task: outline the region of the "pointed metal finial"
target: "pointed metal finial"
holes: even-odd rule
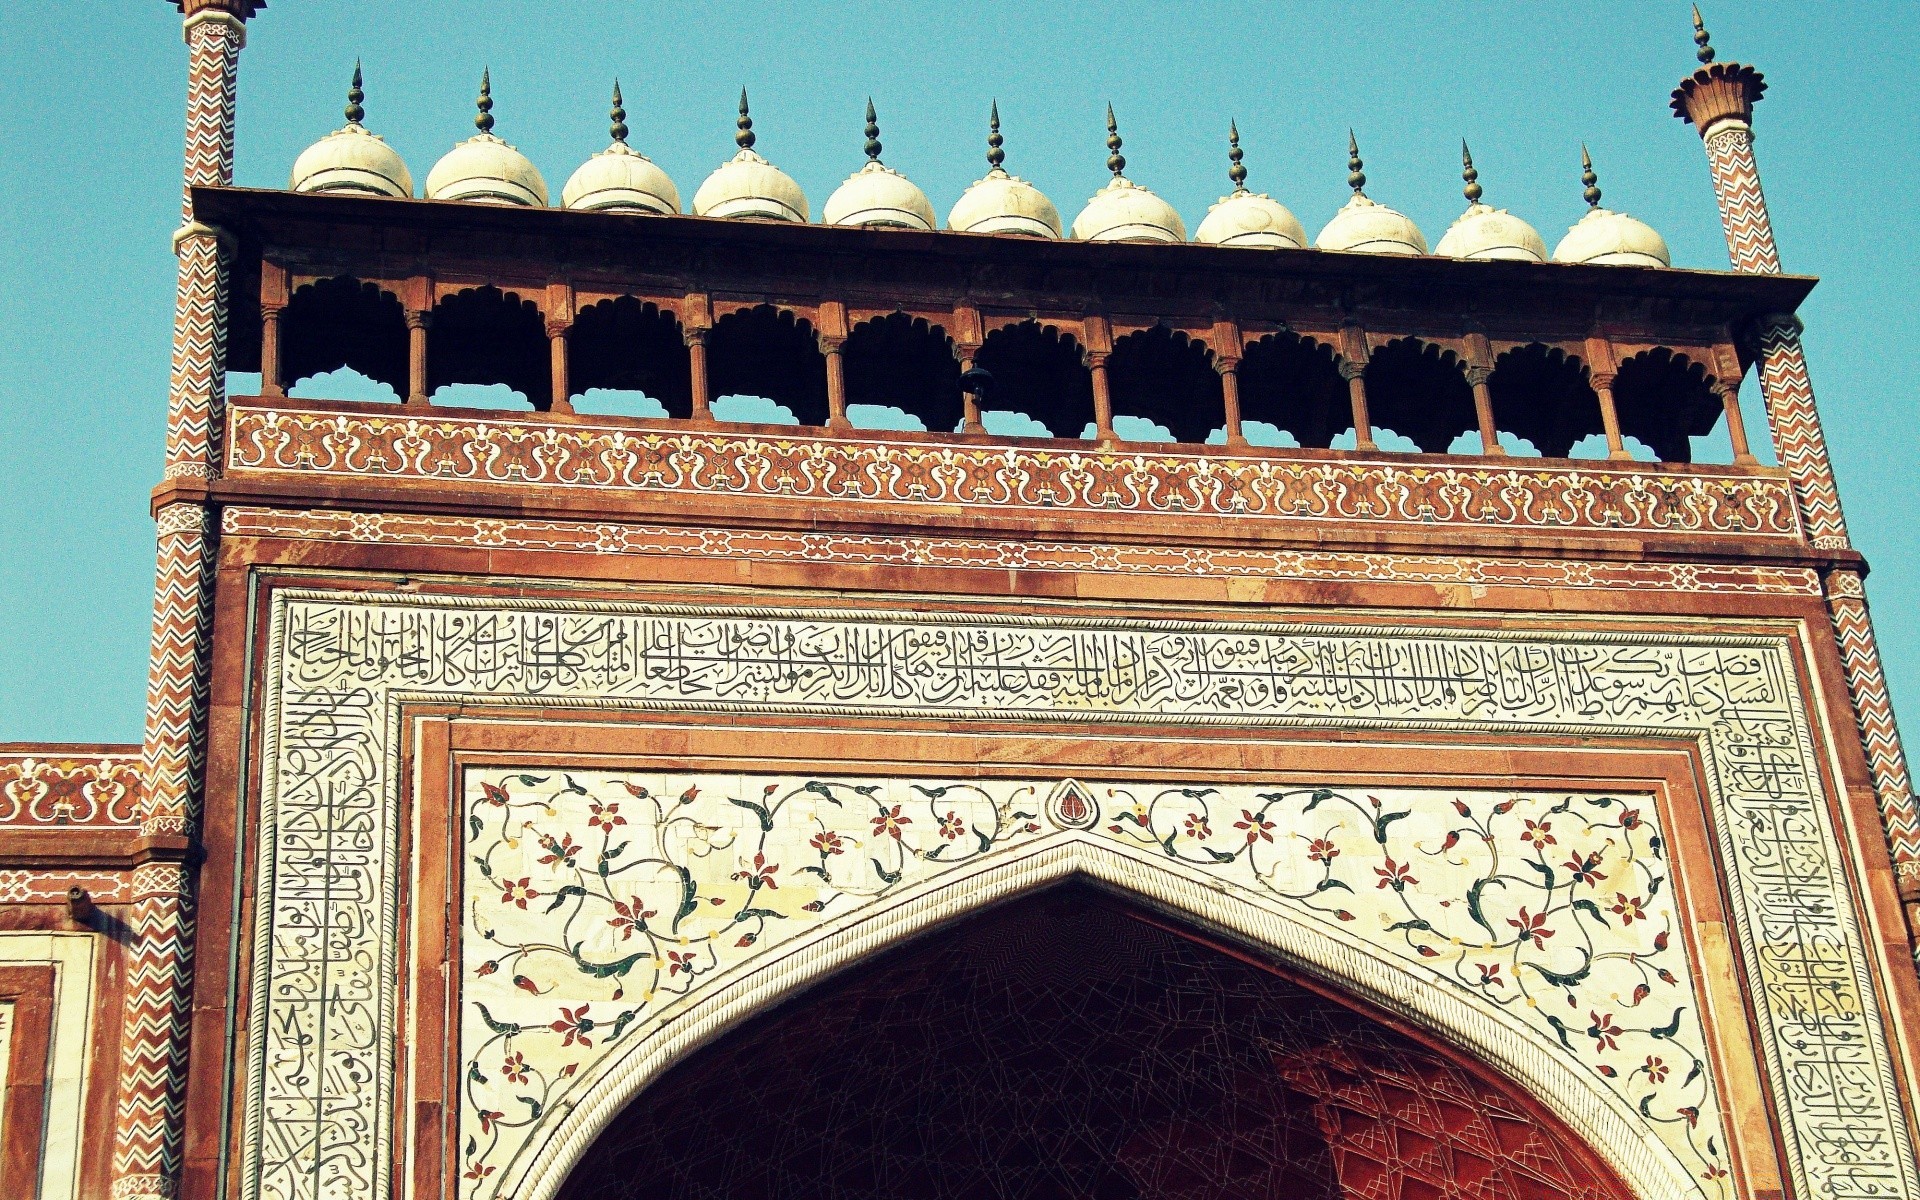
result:
[[[619,82],[616,77],[613,84],[612,104],[609,114],[611,123],[610,130],[613,143],[625,144],[629,131],[625,122],[627,113],[623,106],[623,100]]]
[[[1582,169],[1581,181],[1583,185],[1583,199],[1592,208],[1599,208],[1602,195],[1587,146],[1583,142],[1582,149]]]
[[[1694,40],[1697,47],[1696,55],[1701,64],[1711,64],[1716,59],[1716,54],[1710,43],[1710,36],[1704,26],[1697,3],[1692,9],[1692,16],[1694,28]]]
[[[1004,140],[1000,132],[1000,120],[997,109],[997,99],[992,102],[990,111],[989,134],[987,140],[988,149],[987,160],[992,170],[1001,169],[1005,156],[1003,149]]]
[[[1356,195],[1363,195],[1366,182],[1363,166],[1354,132],[1350,129],[1349,142],[1349,185]]]
[[[752,130],[753,123],[749,113],[748,99],[746,90],[743,86],[739,103],[737,124],[736,143],[741,149],[750,150],[755,146],[756,137]]]
[[[1478,204],[1484,192],[1478,182],[1479,173],[1474,165],[1468,145],[1463,138],[1462,147],[1462,156],[1463,166],[1462,177],[1466,184],[1463,193],[1470,206]]]
[[[1230,162],[1229,177],[1234,186],[1235,195],[1246,192],[1245,182],[1248,173],[1242,162],[1244,153],[1240,147],[1236,121],[1230,120],[1229,149],[1228,155]]]
[[[348,102],[344,112],[347,122],[351,125],[360,125],[365,115],[363,106],[364,94],[362,87],[362,70],[360,61],[357,57],[348,93]]]
[[[872,100],[869,96],[866,107],[865,142],[864,151],[870,162],[879,162],[883,147],[879,139],[879,132],[876,111]]]
[[[1107,121],[1108,137],[1106,143],[1110,153],[1107,163],[1109,170],[1117,177],[1121,177],[1127,161],[1120,152],[1122,140],[1117,131],[1117,124],[1111,102],[1107,107]]]
[[[477,110],[475,125],[483,135],[490,134],[495,122],[491,114],[493,103],[490,91],[490,69],[483,67],[483,77],[479,95],[476,102]]]

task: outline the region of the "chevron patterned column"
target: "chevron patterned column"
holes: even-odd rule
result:
[[[1670,104],[1676,116],[1696,127],[1703,139],[1733,269],[1750,273],[1779,273],[1782,267],[1753,149],[1752,114],[1768,85],[1759,70],[1745,64],[1719,62],[1696,9],[1694,34],[1701,66],[1675,88]],[[1912,933],[1920,906],[1920,810],[1902,748],[1858,572],[1839,567],[1827,579],[1829,606],[1857,723]],[[1802,520],[1814,548],[1842,551],[1851,547],[1810,380],[1798,318],[1782,314],[1762,319],[1756,332],[1761,387],[1777,456],[1792,480]]]
[[[194,219],[191,188],[231,183],[237,62],[257,0],[173,0],[183,12],[189,67],[181,227],[173,237],[178,263],[175,323],[170,367],[164,476],[168,480],[208,480],[217,476],[225,401],[228,266],[223,234]],[[184,1131],[182,1106],[191,1009],[193,922],[191,874],[178,862],[148,862],[135,872],[133,924],[116,1132],[113,1193],[117,1197],[173,1197],[178,1189]],[[193,836],[204,764],[210,591],[213,558],[212,511],[198,502],[170,502],[159,513],[155,596],[144,745],[143,833],[152,836]]]
[[[116,1142],[113,1197],[175,1197],[180,1170],[183,1133],[179,1103],[186,1067],[192,956],[192,903],[187,868],[177,863],[147,863],[136,870],[132,880],[133,922],[138,941],[129,959],[127,1008],[122,1041],[121,1092]]]

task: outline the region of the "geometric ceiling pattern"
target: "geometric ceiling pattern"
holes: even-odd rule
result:
[[[1092,889],[1067,886],[983,912],[883,954],[732,1030],[667,1071],[611,1123],[575,1168],[560,1195],[565,1200],[1091,1200],[1262,1198],[1273,1200],[1626,1200],[1631,1193],[1538,1103],[1472,1064],[1230,951],[1178,932]]]

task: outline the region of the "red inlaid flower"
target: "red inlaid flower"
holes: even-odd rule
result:
[[[656,915],[654,910],[642,908],[639,899],[635,898],[628,903],[616,900],[612,902],[617,915],[606,922],[609,926],[621,930],[621,941],[629,940],[635,931],[645,932],[646,921]]]
[[[888,835],[898,841],[903,837],[902,827],[911,823],[911,819],[901,814],[901,806],[896,805],[872,818],[874,836]]]
[[[1546,927],[1546,914],[1530,914],[1525,906],[1520,909],[1517,918],[1510,918],[1507,923],[1519,931],[1519,941],[1531,940],[1537,949],[1544,949],[1544,940],[1552,936],[1554,931]]]
[[[1418,884],[1418,880],[1411,874],[1407,864],[1398,863],[1390,857],[1385,860],[1385,866],[1373,868],[1380,879],[1376,886],[1379,890],[1391,887],[1397,891],[1404,891],[1407,886]]]
[[[537,860],[544,865],[550,865],[558,862],[570,867],[575,865],[575,857],[582,848],[573,842],[569,834],[563,834],[558,840],[547,834],[540,834],[539,839],[540,845],[549,852]]]
[[[1211,836],[1210,824],[1205,815],[1198,813],[1189,813],[1184,820],[1184,830],[1187,837],[1195,839],[1204,839]]]
[[[617,802],[603,804],[596,801],[590,803],[589,827],[601,829],[611,834],[615,827],[627,824],[625,818],[619,815],[619,806]]]
[[[523,1055],[516,1051],[506,1056],[502,1066],[502,1073],[508,1081],[517,1084],[525,1083],[529,1077]]]
[[[695,973],[694,956],[693,952],[686,952],[668,951],[667,956],[669,963],[668,974],[670,978],[675,975],[684,972],[691,976]]]
[[[1591,1024],[1587,1034],[1596,1040],[1596,1050],[1610,1050],[1619,1048],[1617,1040],[1624,1031],[1614,1023],[1612,1013],[1601,1014],[1596,1011],[1590,1011]]]
[[[564,1046],[570,1046],[576,1043],[590,1047],[594,1044],[588,1035],[595,1029],[596,1024],[587,1014],[590,1005],[584,1004],[572,1009],[562,1006],[560,1010],[561,1016],[548,1026],[555,1032],[565,1034]]]
[[[958,839],[966,833],[966,827],[963,821],[957,813],[950,811],[938,818],[938,831],[941,837],[949,841]]]
[[[1572,883],[1577,884],[1585,883],[1591,887],[1607,877],[1598,869],[1602,856],[1597,850],[1579,858],[1571,858],[1562,865],[1572,874]]]
[[[519,909],[526,910],[528,901],[537,897],[541,894],[530,886],[530,877],[523,877],[516,881],[504,879],[499,881],[502,891],[501,902],[515,904]]]
[[[1645,1064],[1645,1069],[1650,1081],[1656,1084],[1663,1082],[1669,1076],[1670,1068],[1659,1057],[1648,1055]]]
[[[1234,823],[1235,828],[1245,831],[1247,843],[1251,845],[1261,840],[1271,843],[1274,839],[1271,832],[1276,825],[1249,810],[1243,810],[1243,819]]]
[[[751,891],[756,891],[763,887],[776,891],[779,885],[773,877],[779,869],[778,865],[766,863],[764,855],[757,852],[753,859],[752,868],[734,872],[732,878],[737,881],[746,880]]]
[[[1331,840],[1324,838],[1316,838],[1311,841],[1309,847],[1309,859],[1328,864],[1342,852]]]
[[[1623,925],[1630,925],[1636,920],[1642,920],[1648,918],[1644,907],[1645,901],[1639,898],[1616,892],[1616,901],[1611,907],[1611,911],[1620,916]]]
[[[1522,838],[1530,843],[1538,851],[1549,845],[1557,844],[1557,838],[1550,833],[1551,823],[1547,821],[1536,822],[1526,818]]]
[[[810,844],[823,855],[836,855],[844,853],[844,840],[839,834],[829,830],[822,830],[812,838]]]

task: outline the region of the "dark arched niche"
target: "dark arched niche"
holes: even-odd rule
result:
[[[808,322],[770,304],[729,313],[717,320],[708,337],[710,392],[713,397],[759,396],[787,409],[800,425],[824,426],[828,416],[826,365],[815,331]]]
[[[1531,343],[1506,352],[1497,358],[1489,383],[1496,429],[1530,443],[1539,455],[1551,458],[1566,458],[1574,445],[1588,436],[1605,433],[1598,399],[1581,364],[1561,350]]]
[[[1638,354],[1619,366],[1613,389],[1622,434],[1645,443],[1662,462],[1685,463],[1692,461],[1691,437],[1710,434],[1724,409],[1713,389],[1705,368],[1663,347]]]
[[[685,418],[691,414],[690,357],[676,317],[653,304],[624,296],[587,306],[577,314],[568,339],[570,385],[576,395],[595,389],[638,392],[658,401],[670,417]]]
[[[1327,448],[1336,436],[1353,428],[1351,394],[1332,348],[1289,332],[1265,336],[1247,347],[1238,369],[1242,415],[1245,422],[1264,422],[1291,433],[1301,447]]]
[[[281,385],[289,388],[304,379],[347,367],[394,390],[396,399],[406,394],[409,368],[408,335],[400,300],[372,284],[343,276],[308,284],[294,292],[280,318]]]
[[[1423,453],[1444,453],[1461,433],[1478,428],[1472,392],[1459,359],[1450,351],[1414,338],[1402,338],[1373,351],[1365,370],[1370,423],[1377,429],[1389,430],[1413,441]]]
[[[991,909],[885,953],[734,1029],[674,1066],[614,1119],[569,1175],[561,1200],[972,1200],[977,1197],[1335,1200],[1627,1200],[1627,1189],[1533,1100],[1479,1068],[1249,957],[1088,888],[1070,885]]]
[[[1166,429],[1176,442],[1203,443],[1211,431],[1223,424],[1224,404],[1221,380],[1212,365],[1211,354],[1202,343],[1181,332],[1158,325],[1117,339],[1107,364],[1114,417],[1138,417]]]
[[[1091,377],[1080,346],[1071,335],[1031,320],[991,330],[975,357],[976,364],[990,373],[993,379],[981,400],[982,412],[1017,412],[1043,427],[1051,437],[1076,439],[1095,418]]]
[[[919,420],[924,429],[943,432],[955,430],[961,421],[960,369],[945,331],[923,319],[897,312],[860,323],[847,338],[842,352],[849,416],[856,428],[868,423],[854,410],[858,405],[893,409]]]
[[[457,384],[502,384],[519,393],[538,411],[552,407],[551,355],[540,312],[533,302],[488,285],[447,296],[435,307],[428,333],[428,394],[443,386]]]

